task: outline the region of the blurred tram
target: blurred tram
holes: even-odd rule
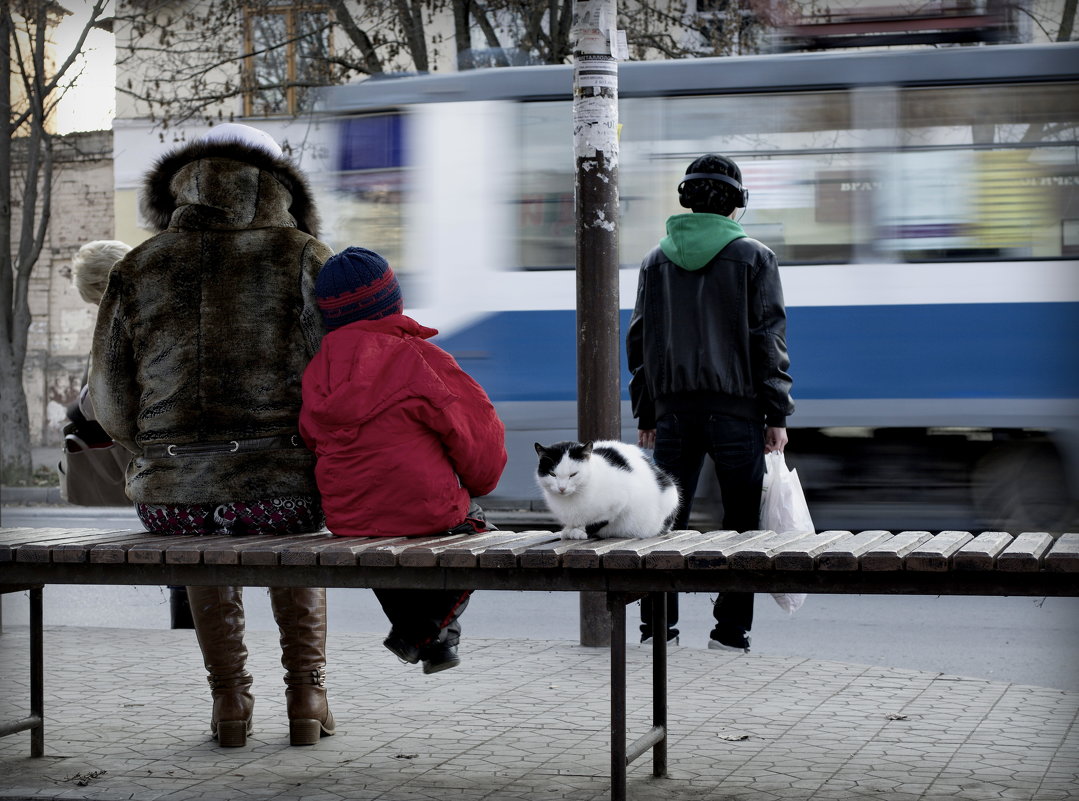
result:
[[[785,289],[795,402],[788,461],[799,468],[819,528],[989,528],[1059,530],[1076,524],[1079,473],[1079,44],[1053,44],[623,63],[620,67],[620,301],[623,332],[633,305],[639,261],[664,233],[665,218],[680,211],[675,189],[688,162],[703,152],[720,152],[738,160],[749,194],[744,229],[777,251]],[[327,170],[315,176],[331,245],[363,244],[385,253],[402,279],[409,313],[440,330],[438,341],[487,389],[506,423],[510,464],[493,500],[538,505],[532,444],[576,437],[574,182],[570,67],[552,65],[369,80],[327,91],[322,112],[333,127]],[[625,440],[637,441],[627,401],[621,413]]]

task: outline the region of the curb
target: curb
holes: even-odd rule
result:
[[[0,491],[0,505],[27,505],[31,504],[50,505],[68,505],[62,497],[59,487],[15,487],[1,486]]]

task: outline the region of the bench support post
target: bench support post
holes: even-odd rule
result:
[[[31,665],[30,690],[31,720],[36,724],[31,726],[31,757],[39,758],[44,756],[44,670],[43,647],[43,586],[37,586],[30,590]]]
[[[660,777],[667,775],[667,689],[666,593],[652,593],[653,659],[653,724],[651,729],[627,747],[626,688],[626,605],[633,602],[637,596],[618,593],[608,593],[608,604],[611,620],[611,801],[626,801],[627,766],[651,748],[653,755],[653,776]]]
[[[625,801],[627,770],[626,747],[626,605],[627,601],[624,595],[616,593],[608,593],[608,600],[611,622],[611,780],[611,801]]]
[[[4,593],[29,590],[30,656],[30,715],[23,719],[0,724],[0,737],[27,730],[31,731],[31,757],[39,758],[44,756],[44,670],[43,647],[43,585],[32,585],[30,586],[7,586],[0,588],[0,592]]]
[[[653,731],[659,734],[653,749],[653,775],[657,777],[667,776],[667,607],[667,592],[652,592],[651,596],[653,643]]]

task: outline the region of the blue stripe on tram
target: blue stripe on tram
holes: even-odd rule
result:
[[[879,398],[1079,398],[1079,303],[998,304],[788,307],[788,337],[797,399]],[[496,312],[468,328],[437,339],[487,391],[495,402],[573,400],[576,396],[575,360],[576,356],[575,312],[571,310]],[[619,343],[623,377],[622,392],[626,398],[625,344],[620,333]],[[628,324],[629,310],[621,311],[622,333]]]

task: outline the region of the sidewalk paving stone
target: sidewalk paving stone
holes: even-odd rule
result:
[[[463,640],[461,668],[430,676],[393,658],[375,635],[331,635],[328,686],[339,733],[311,747],[289,748],[276,634],[248,633],[256,700],[254,735],[244,749],[221,749],[208,737],[209,695],[193,631],[46,627],[46,757],[30,759],[28,732],[0,738],[0,799],[186,801],[207,799],[269,801],[590,801],[609,799],[609,654],[573,643],[523,640]],[[1079,693],[913,671],[753,654],[742,655],[673,646],[669,652],[669,777],[655,779],[647,755],[629,766],[630,801],[1079,801]],[[0,720],[27,714],[29,634],[27,627],[7,627],[0,636]],[[651,704],[651,647],[628,647],[630,740],[648,729]]]

